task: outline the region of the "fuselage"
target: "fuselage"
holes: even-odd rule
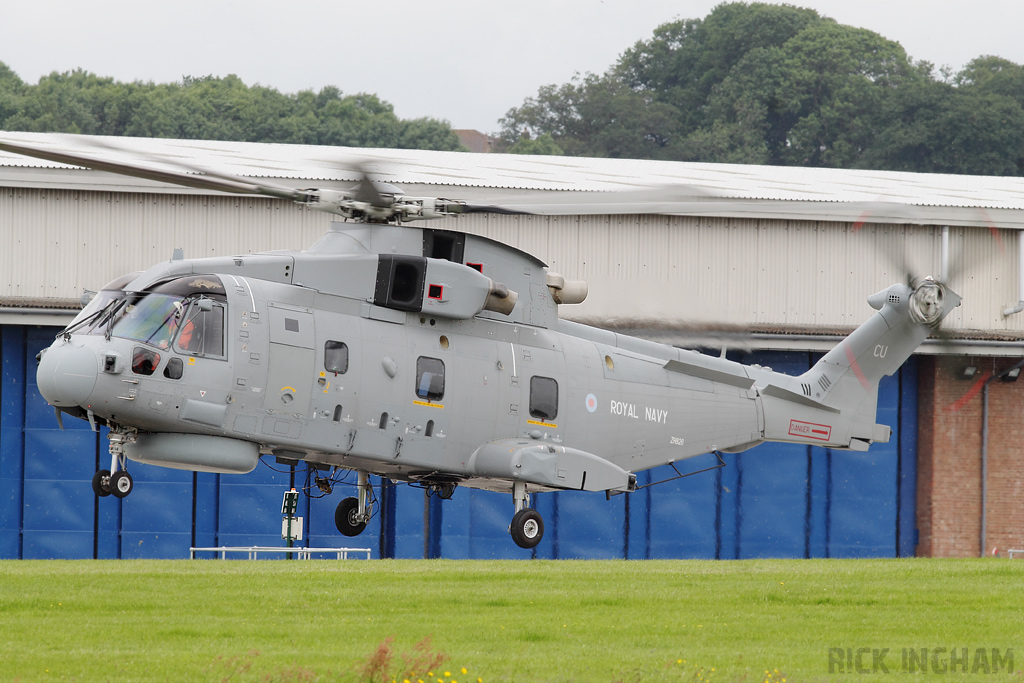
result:
[[[326,465],[367,470],[400,479],[451,477],[467,485],[506,490],[508,483],[477,476],[469,459],[480,445],[500,439],[520,438],[587,451],[632,472],[719,449],[726,449],[759,440],[762,427],[757,392],[665,369],[666,361],[698,354],[565,322],[553,329],[486,319],[453,320],[377,307],[366,302],[255,278],[212,274],[177,279],[120,303],[109,291],[105,310],[83,314],[99,316],[56,340],[43,358],[38,371],[40,388],[46,400],[76,415],[91,411],[93,419],[142,432],[202,434],[259,444],[261,453]],[[743,366],[702,356],[704,362]],[[215,452],[209,469],[217,470]]]

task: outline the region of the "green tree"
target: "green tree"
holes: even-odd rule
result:
[[[1024,67],[1000,57],[990,56],[983,56],[970,61],[953,79],[959,89],[1009,97],[1024,108]]]
[[[344,95],[337,87],[327,86],[318,93],[306,90],[291,96],[265,86],[249,86],[236,76],[185,76],[179,84],[121,83],[79,70],[45,76],[36,86],[27,86],[4,65],[0,63],[0,128],[10,130],[267,142],[456,150],[462,148],[448,122],[427,118],[404,121],[395,116],[392,106],[371,94]]]
[[[774,164],[843,167],[851,166],[872,143],[877,132],[886,98],[907,82],[920,77],[900,45],[869,31],[845,26],[829,20],[813,23],[780,46],[751,50],[715,89],[708,101],[707,112],[711,131],[729,132],[729,138],[740,141],[750,150],[744,155]],[[763,136],[763,147],[745,131],[760,130]],[[707,124],[697,139],[707,138]]]
[[[658,26],[651,39],[635,43],[604,75],[577,76],[570,83],[546,85],[501,119],[501,137],[507,150],[530,152],[554,145],[565,154],[744,163],[992,174],[1024,174],[1024,119],[1024,67],[999,57],[985,56],[973,60],[958,74],[944,73],[936,80],[931,63],[913,63],[898,43],[870,31],[840,24],[809,9],[760,3],[729,2],[718,5],[706,18],[674,21]],[[550,136],[550,146],[536,144]]]
[[[22,101],[26,88],[22,80],[4,63],[0,61],[0,129],[6,120],[20,110],[23,105]]]
[[[711,123],[705,120],[703,109],[712,92],[750,52],[782,45],[809,26],[823,20],[814,10],[784,5],[734,2],[719,4],[705,19],[689,19],[670,22],[657,27],[651,40],[638,42],[623,54],[612,70],[625,84],[636,90],[652,92],[658,100],[674,107],[679,113],[681,131],[689,133]]]
[[[512,154],[531,155],[550,155],[559,156],[564,154],[563,150],[556,144],[549,133],[545,133],[534,139],[524,136],[515,142],[507,151]]]
[[[859,166],[904,171],[991,175],[1024,175],[1024,110],[1013,98],[968,87],[955,87],[951,84],[925,80],[901,88],[889,102],[885,115],[885,125],[874,145],[860,162]]]
[[[670,146],[678,133],[678,112],[670,105],[656,101],[649,93],[634,91],[613,75],[601,77],[589,74],[561,87],[547,86],[541,88],[536,98],[528,98],[522,107],[512,109],[499,122],[502,126],[501,138],[511,147],[523,138],[537,139],[547,134],[565,154],[601,157],[649,158],[668,158]]]

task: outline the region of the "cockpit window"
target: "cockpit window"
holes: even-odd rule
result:
[[[180,297],[175,297],[158,294],[147,294],[133,298],[116,313],[111,332],[113,336],[144,342],[162,348],[168,348],[174,331],[172,324],[182,311],[183,307]]]
[[[92,333],[103,319],[103,312],[113,301],[125,298],[125,293],[122,291],[100,290],[65,329],[66,333]]]
[[[115,291],[106,308],[99,308],[95,315],[94,332],[141,342],[163,349],[170,349],[188,355],[221,358],[225,357],[224,325],[225,315],[224,290],[217,276],[183,276],[162,283],[143,293],[126,295]]]
[[[184,300],[179,297],[151,293],[139,297],[123,306],[117,311],[111,332],[112,336],[143,342],[162,349],[173,347],[175,351],[190,355],[216,357],[224,357],[224,306],[219,302],[204,298]]]
[[[220,303],[207,299],[193,300],[184,316],[173,323],[177,336],[174,346],[175,350],[185,354],[212,357],[224,357],[224,307]]]
[[[88,334],[94,332],[104,318],[101,314],[113,301],[124,299],[126,295],[123,288],[141,273],[135,272],[120,276],[106,285],[90,299],[83,309],[65,329],[65,333],[75,332]]]

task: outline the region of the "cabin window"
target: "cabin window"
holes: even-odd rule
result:
[[[332,341],[325,342],[324,361],[325,371],[336,374],[343,374],[347,372],[349,364],[349,351],[347,346],[344,342]]]
[[[179,358],[173,357],[169,359],[164,371],[164,377],[176,380],[181,379],[183,372],[183,361]]]
[[[419,398],[431,401],[440,401],[444,395],[445,373],[444,363],[438,359],[427,357],[418,357],[417,362],[416,385],[416,394]]]
[[[134,373],[146,376],[153,374],[160,362],[161,358],[159,353],[142,347],[135,347],[133,351],[133,355],[131,368]]]
[[[530,415],[543,420],[552,420],[557,417],[558,395],[558,386],[555,379],[535,376],[530,380]]]

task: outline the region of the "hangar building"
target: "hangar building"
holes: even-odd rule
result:
[[[1024,358],[1024,239],[1024,179],[730,165],[117,138],[99,149],[80,137],[6,132],[4,138],[104,155],[176,158],[195,167],[298,187],[348,188],[356,182],[355,163],[409,194],[493,202],[550,201],[561,191],[584,193],[657,187],[644,196],[674,198],[673,215],[621,215],[607,208],[577,216],[474,215],[434,222],[431,226],[482,234],[532,253],[565,277],[587,280],[591,293],[583,304],[561,307],[562,317],[683,346],[700,346],[792,374],[801,373],[871,313],[865,297],[911,274],[943,276],[965,301],[949,316],[942,339],[930,340],[879,392],[879,421],[894,427],[894,439],[862,453],[774,443],[726,457],[727,467],[610,499],[581,493],[543,493],[534,499],[549,525],[544,541],[532,553],[515,547],[506,533],[510,506],[507,496],[463,489],[443,503],[409,487],[383,487],[381,512],[357,541],[381,557],[821,557],[1003,554],[1024,546],[1023,459],[1019,453],[1024,384],[1014,381]],[[185,557],[190,546],[280,544],[280,494],[293,483],[303,488],[307,472],[267,463],[248,475],[197,474],[131,464],[137,487],[130,497],[95,499],[88,481],[107,458],[105,435],[69,418],[62,432],[34,385],[34,357],[77,312],[83,292],[170,257],[176,247],[190,257],[242,254],[310,245],[327,229],[331,216],[269,198],[221,195],[0,153],[0,320],[3,372],[0,388],[0,558]],[[341,546],[332,517],[340,492],[323,499],[315,489],[301,504],[309,546]],[[658,482],[675,474],[658,470],[641,474],[640,483]],[[713,463],[712,455],[687,461],[695,470]]]

